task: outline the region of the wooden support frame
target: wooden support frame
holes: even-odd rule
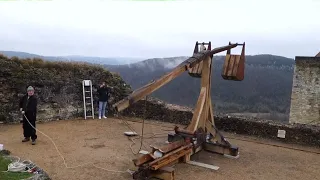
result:
[[[113,106],[117,111],[121,111],[158,89],[186,71],[188,71],[190,76],[194,77],[201,78],[201,86],[200,93],[191,122],[186,129],[180,129],[176,126],[175,130],[176,134],[168,134],[168,140],[171,144],[159,148],[157,147],[152,147],[153,151],[138,158],[133,161],[136,166],[139,166],[139,170],[134,173],[133,177],[144,177],[152,175],[161,176],[166,180],[170,180],[175,177],[173,171],[166,172],[167,176],[164,177],[163,168],[179,162],[190,162],[190,155],[197,153],[203,149],[215,153],[237,157],[238,155],[238,148],[231,145],[215,127],[212,102],[211,97],[211,85],[212,59],[214,54],[227,50],[227,57],[222,75],[224,79],[241,81],[243,78],[243,71],[239,70],[239,68],[244,68],[244,54],[244,44],[231,44],[211,50],[211,42],[207,43],[209,49],[201,52],[198,51],[198,42],[196,42],[193,56],[189,58],[167,74],[156,80],[136,90],[126,98],[113,105]],[[239,45],[243,45],[241,56],[237,56],[238,60],[235,66],[230,66],[230,57],[234,56],[230,55],[230,50]],[[152,154],[156,151],[163,153],[159,158]],[[233,67],[239,67],[235,71]]]

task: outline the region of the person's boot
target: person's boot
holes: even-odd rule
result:
[[[32,140],[32,145],[35,145],[36,144],[36,140]]]
[[[21,141],[23,142],[27,142],[30,141],[30,138],[25,138]]]

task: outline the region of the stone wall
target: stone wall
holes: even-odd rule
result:
[[[254,136],[276,140],[289,143],[293,143],[306,145],[320,147],[320,126],[297,124],[287,124],[259,119],[257,118],[232,117],[219,114],[215,116],[215,124],[218,129],[223,131],[240,134]],[[126,117],[135,117],[147,119],[173,123],[177,124],[188,125],[192,119],[193,113],[191,109],[175,105],[165,103],[160,100],[155,99],[151,99],[150,101],[141,100],[137,102],[130,107],[126,109],[119,114]],[[285,139],[281,139],[277,137],[278,130],[286,130],[286,135]]]
[[[84,63],[54,62],[44,61],[40,59],[19,59],[15,57],[9,58],[0,54],[0,122],[10,123],[19,122],[22,117],[19,111],[19,101],[22,96],[26,94],[26,88],[29,84],[35,87],[35,94],[38,100],[38,110],[37,119],[45,121],[52,120],[66,119],[78,117],[83,117],[83,104],[82,81],[85,79],[89,79],[93,81],[94,105],[97,113],[97,97],[96,88],[102,80],[106,82],[109,85],[114,87],[114,91],[111,93],[110,104],[118,101],[126,96],[126,94],[130,92],[130,86],[124,85],[125,83],[119,75],[111,73],[103,68],[98,66],[91,65]]]
[[[289,118],[290,123],[312,124],[316,125],[320,125],[320,57],[296,57],[295,60],[296,62],[294,71],[292,91],[291,101],[290,116],[290,120]]]

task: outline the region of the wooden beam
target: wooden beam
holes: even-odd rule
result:
[[[159,79],[154,82],[143,87],[135,91],[130,95],[126,98],[121,101],[120,101],[114,105],[117,111],[121,111],[128,107],[132,104],[138,101],[147,95],[148,95],[155,91],[175,78],[184,72],[185,72],[186,68],[182,66],[180,66],[171,72],[165,75]]]
[[[211,88],[210,90],[211,76],[210,78],[211,70],[211,65],[212,61],[211,56],[207,56],[205,60],[203,62],[204,66],[203,67],[203,72],[201,84],[202,87],[206,87],[207,90],[205,100],[205,105],[203,111],[202,120],[201,125],[197,128],[201,128],[200,127],[205,130],[206,122],[208,120],[209,114],[209,104],[210,94]]]
[[[147,154],[143,155],[139,158],[133,160],[133,161],[135,165],[135,166],[139,166],[147,162],[154,160],[154,159],[150,154]]]
[[[151,166],[159,162],[160,161],[162,161],[166,158],[178,152],[188,148],[192,147],[192,146],[191,142],[189,145],[184,146],[172,151],[167,154],[166,154],[162,157],[155,160],[149,163],[149,166]]]
[[[198,162],[192,161],[190,161],[186,163],[197,166],[206,168],[214,170],[218,170],[220,168],[218,166],[210,165],[211,164],[206,164]]]
[[[163,180],[174,180],[175,178],[174,168],[170,167],[163,167],[156,171],[153,171],[152,175],[151,173],[151,177],[156,178]]]
[[[174,153],[169,156],[168,156],[160,161],[159,161],[151,166],[152,171],[153,170],[156,170],[165,166],[166,166],[175,161],[186,155],[191,153],[192,151],[192,149],[183,149],[185,150],[181,150]]]
[[[181,141],[176,141],[166,145],[159,147],[151,145],[150,144],[151,149],[152,147],[154,151],[157,150],[164,154],[169,152],[182,146],[186,145],[186,142],[183,140],[179,140]]]
[[[113,106],[117,111],[121,111],[125,109],[134,103],[138,101],[144,97],[150,94],[169,82],[190,68],[194,67],[197,64],[203,61],[207,56],[211,56],[214,54],[228,50],[237,46],[238,46],[237,42],[236,44],[232,44],[225,46],[219,47],[212,50],[208,50],[206,51],[200,52],[189,58],[175,68],[170,72],[163,76],[159,79],[140,88],[136,90],[130,95],[124,99],[114,104]]]
[[[201,89],[200,94],[197,102],[196,109],[195,109],[191,123],[188,125],[187,130],[193,132],[195,132],[197,130],[199,122],[201,117],[201,113],[202,113],[205,102],[206,92],[206,88],[204,87],[202,88]]]
[[[220,154],[225,155],[234,156],[235,158],[238,154],[238,147],[226,145],[214,143],[208,142],[204,143],[203,146],[204,150],[211,152]]]

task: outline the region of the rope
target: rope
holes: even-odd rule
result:
[[[145,117],[143,118],[142,125],[141,135],[140,135],[137,137],[128,137],[129,140],[133,142],[132,143],[130,146],[130,148],[133,154],[136,155],[141,151],[143,145],[147,150],[147,148],[144,144],[144,139],[148,139],[159,138],[167,137],[167,133],[144,133],[144,125],[147,124],[153,124],[151,123],[147,123],[146,124],[145,119],[147,119],[147,104],[148,96],[146,96],[145,103],[145,108],[144,115]],[[133,140],[137,140],[135,139],[140,139],[140,146],[138,151],[136,153],[133,149],[133,146],[137,143]],[[126,120],[120,119],[123,123],[124,124],[127,126],[130,131],[135,132],[137,132],[133,129],[128,122],[130,120]],[[160,130],[167,131],[172,131],[172,129],[168,130],[169,129],[162,129]],[[144,136],[148,134],[150,134],[153,136],[147,137]],[[170,128],[167,126],[162,126],[168,128]],[[162,136],[156,136],[158,135],[164,135]],[[133,122],[137,122],[137,121],[131,121]],[[140,122],[138,122],[138,123],[142,123]],[[118,114],[117,115],[119,118]]]
[[[12,158],[14,157],[19,160],[16,160],[8,165],[8,169],[5,171],[1,171],[4,172],[31,172],[36,166],[33,162],[29,160],[25,160],[21,162],[20,161],[21,159],[19,157],[15,156],[9,156]],[[29,168],[28,166],[29,164]],[[32,165],[34,166],[31,166]]]
[[[144,122],[146,118],[147,114],[147,97],[149,96],[146,96],[145,101],[145,107],[144,111],[145,109],[144,114],[145,118],[143,118],[142,127],[141,132],[142,130],[141,135],[140,137],[139,135],[140,139],[140,146],[138,152],[134,152],[133,148],[132,147],[135,143],[133,139],[131,137],[130,140],[134,143],[130,145],[130,148],[133,154],[136,155],[141,151],[143,145],[144,131]]]
[[[28,118],[27,118],[24,113],[24,116],[29,124],[30,124],[31,127],[39,132],[49,139],[51,141],[59,155],[62,158],[63,162],[63,163],[66,169],[72,169],[85,166],[88,165],[92,165],[97,168],[100,169],[110,172],[115,173],[126,173],[129,171],[124,171],[114,170],[106,169],[95,165],[94,162],[92,162],[86,163],[71,167],[67,165],[66,161],[64,157],[53,140],[52,139],[52,138],[47,135],[33,126],[30,122]]]
[[[36,166],[33,162],[29,160],[25,160],[21,162],[20,161],[20,157],[19,160],[11,163],[8,166],[8,170],[6,171],[2,171],[5,172],[32,172],[32,171]]]

